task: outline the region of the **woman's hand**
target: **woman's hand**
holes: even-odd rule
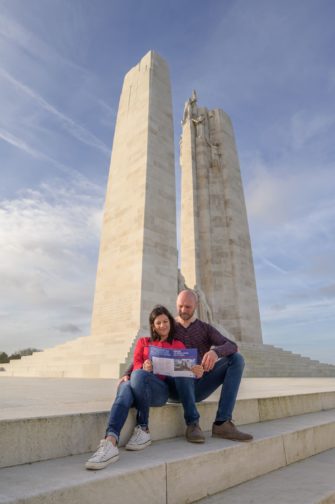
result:
[[[152,361],[148,359],[144,361],[143,366],[142,365],[143,370],[150,372],[154,371],[153,370]]]
[[[118,386],[123,382],[129,381],[130,378],[129,375],[125,375],[121,377],[117,383],[117,387]]]
[[[203,366],[201,365],[194,365],[191,369],[191,370],[194,374],[197,379],[201,378],[203,376],[204,370]]]

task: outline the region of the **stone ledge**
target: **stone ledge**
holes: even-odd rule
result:
[[[28,418],[0,419],[0,467],[11,466],[93,451],[104,434],[108,417],[108,411],[94,411],[84,412],[34,416]],[[238,400],[234,412],[234,420],[237,425],[261,422],[335,408],[335,391],[304,394],[298,394],[286,396],[243,399]],[[152,439],[156,441],[180,436],[184,434],[185,427],[183,419],[183,411],[180,404],[169,404],[159,408],[151,408],[150,417],[150,428]],[[208,400],[198,404],[203,431],[210,430],[216,413],[217,401]],[[135,411],[132,410],[122,431],[120,441],[120,446],[126,444],[132,432],[135,422]]]
[[[334,504],[335,500],[334,470],[335,462],[335,449],[332,449],[307,459],[285,467],[266,475],[244,483],[220,493],[207,498],[201,499],[197,504],[241,504],[249,504],[252,502],[259,504],[290,504]]]
[[[99,472],[88,472],[83,468],[88,455],[81,455],[14,467],[0,470],[0,504],[22,503],[29,504],[103,504],[110,499],[115,504],[129,502],[141,502],[176,504],[189,503],[219,492],[326,450],[335,447],[335,410],[249,425],[248,429],[255,437],[254,441],[247,443],[236,443],[209,437],[204,445],[193,445],[186,442],[184,438],[156,442],[143,452],[128,452],[120,449],[120,461]]]

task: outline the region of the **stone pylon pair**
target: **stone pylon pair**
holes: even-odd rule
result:
[[[155,304],[163,304],[174,313],[176,296],[184,278],[185,285],[199,293],[199,316],[222,329],[226,328],[237,341],[261,343],[261,332],[253,264],[242,184],[233,131],[229,117],[221,110],[209,110],[198,107],[195,94],[186,102],[182,124],[181,154],[182,176],[181,215],[181,275],[178,274],[176,227],[176,199],[172,104],[169,72],[166,63],[151,50],[125,77],[118,110],[104,213],[93,310],[91,334],[11,363],[7,367],[8,374],[16,376],[42,376],[104,378],[117,377],[129,360],[138,336],[148,334],[148,315]]]
[[[100,250],[92,322],[92,337],[109,340],[116,334],[129,338],[129,347],[135,335],[148,331],[148,314],[155,304],[164,304],[174,313],[178,287],[175,170],[171,91],[167,64],[151,50],[125,77],[118,111],[107,192]],[[199,315],[204,319],[225,327],[237,340],[261,342],[261,329],[253,263],[242,183],[233,130],[229,117],[221,110],[209,110],[198,107],[195,92],[185,105],[182,123],[181,154],[182,178],[181,211],[181,272],[188,287],[196,289],[200,297]]]

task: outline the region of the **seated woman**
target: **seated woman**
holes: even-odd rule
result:
[[[126,450],[141,450],[151,444],[149,429],[149,406],[162,406],[167,402],[169,390],[165,377],[152,374],[152,363],[149,357],[149,346],[155,346],[167,348],[181,349],[185,348],[184,344],[174,339],[174,319],[168,310],[163,306],[157,306],[151,312],[149,318],[151,337],[143,337],[138,340],[134,353],[133,363],[134,367],[129,380],[122,381],[118,388],[116,398],[112,407],[106,432],[106,438],[101,440],[99,448],[86,463],[85,468],[94,470],[101,469],[118,460],[119,456],[119,451],[117,446],[121,430],[127,418],[129,410],[132,406],[137,407],[136,426],[132,435],[126,446]],[[193,372],[198,375],[198,369]]]

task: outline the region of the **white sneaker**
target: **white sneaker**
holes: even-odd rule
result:
[[[119,458],[119,451],[117,447],[113,445],[111,441],[104,439],[100,441],[100,445],[98,449],[88,460],[85,465],[86,469],[98,470],[103,468],[112,463],[117,461]]]
[[[125,448],[128,450],[134,451],[141,450],[145,448],[151,444],[151,442],[150,433],[143,430],[140,426],[136,426],[134,430],[133,434],[130,439]]]

